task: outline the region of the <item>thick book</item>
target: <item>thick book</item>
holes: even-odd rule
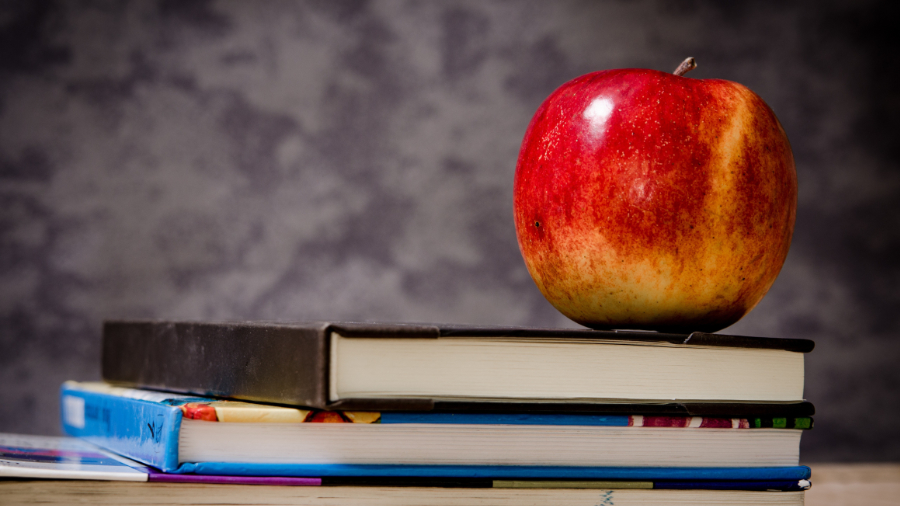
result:
[[[61,391],[62,422],[65,432],[168,473],[228,475],[329,477],[334,476],[535,479],[712,481],[716,480],[806,480],[810,469],[798,465],[800,436],[812,423],[808,417],[783,421],[698,417],[662,417],[638,415],[394,412],[363,412],[306,410],[115,387],[106,384],[66,382]]]
[[[330,410],[491,411],[641,413],[645,414],[810,416],[813,406],[803,400],[804,354],[813,349],[812,340],[717,335],[696,332],[688,335],[643,332],[357,323],[207,323],[135,321],[109,321],[103,328],[102,375],[105,381],[122,386],[138,387]]]

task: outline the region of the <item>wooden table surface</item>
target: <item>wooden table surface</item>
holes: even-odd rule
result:
[[[813,486],[806,494],[805,506],[842,506],[846,505],[875,506],[900,505],[900,464],[893,463],[889,464],[811,464]]]
[[[299,492],[312,492],[313,488],[285,487],[234,485],[214,485],[80,481],[26,480],[0,480],[0,505],[35,504],[172,504],[180,503],[201,504],[253,504],[259,502],[274,504],[289,504],[297,502]],[[806,493],[805,506],[875,506],[900,505],[900,464],[811,464],[813,488]],[[533,494],[527,499],[540,501],[540,492],[522,491]],[[483,502],[473,499],[472,504]]]

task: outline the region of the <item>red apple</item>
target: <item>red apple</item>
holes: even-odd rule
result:
[[[758,95],[734,81],[682,77],[694,64],[690,58],[673,74],[644,69],[607,70],[584,75],[561,86],[542,103],[527,129],[518,160],[514,184],[514,211],[518,242],[530,275],[549,302],[570,319],[592,328],[622,328],[677,331],[715,331],[735,323],[759,302],[776,279],[787,255],[795,221],[797,193],[796,171],[789,141],[774,113]]]

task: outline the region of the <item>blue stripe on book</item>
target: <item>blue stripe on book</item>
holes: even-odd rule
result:
[[[416,412],[382,412],[381,417],[381,424],[404,424],[411,423],[434,424],[468,424],[472,425],[483,424],[527,425],[559,425],[582,426],[629,426],[629,417],[620,415],[545,414],[514,414],[465,413]]]
[[[798,480],[810,478],[810,469],[804,466],[745,468],[699,468],[631,467],[523,466],[423,465],[333,464],[265,464],[243,463],[203,462],[181,464],[176,472],[216,475],[281,476],[321,477],[338,476],[395,477],[500,478],[529,479],[609,479],[632,480]]]

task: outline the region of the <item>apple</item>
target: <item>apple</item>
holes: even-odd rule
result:
[[[797,194],[796,170],[789,141],[774,113],[760,97],[741,84],[724,80],[683,77],[696,63],[689,57],[673,74],[647,69],[620,69],[590,73],[563,84],[544,101],[529,124],[519,153],[514,182],[514,215],[518,242],[529,273],[547,300],[568,318],[589,327],[687,332],[720,330],[736,322],[758,303],[773,284],[787,256],[795,222]]]

